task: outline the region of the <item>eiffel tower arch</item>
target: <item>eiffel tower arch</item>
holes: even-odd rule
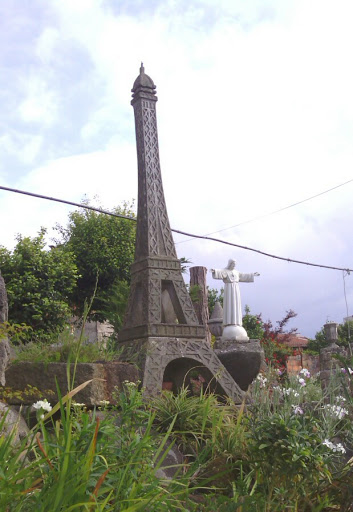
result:
[[[138,207],[135,256],[131,271],[131,286],[127,309],[123,326],[119,334],[119,343],[123,349],[125,357],[134,356],[138,359],[144,390],[147,395],[157,394],[162,388],[163,375],[166,367],[171,361],[182,358],[194,359],[196,366],[201,364],[209,369],[225,392],[237,403],[242,401],[243,393],[216,355],[206,340],[205,327],[199,324],[182,276],[180,262],[177,256],[168,217],[164,194],[160,167],[156,110],[157,97],[154,82],[145,72],[141,63],[140,73],[133,85],[131,103],[134,109],[138,167]]]

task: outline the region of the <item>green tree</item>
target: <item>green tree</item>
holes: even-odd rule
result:
[[[257,339],[262,340],[265,332],[263,327],[263,323],[261,315],[252,315],[250,312],[250,307],[247,305],[245,305],[245,314],[243,318],[243,325],[250,339]]]
[[[112,318],[116,304],[120,306],[114,318],[114,323],[116,327],[120,324],[127,297],[127,286],[130,281],[130,267],[133,262],[135,246],[136,223],[129,220],[87,210],[81,210],[70,213],[67,227],[58,226],[56,227],[62,238],[56,242],[63,250],[74,254],[79,275],[77,285],[71,294],[70,299],[76,315],[81,316],[83,312],[85,301],[90,299],[93,295],[98,275],[97,291],[92,306],[91,318],[101,321]],[[115,214],[134,217],[132,206],[126,203],[111,210]]]
[[[215,304],[217,301],[220,302],[221,306],[223,306],[224,288],[220,288],[222,289],[220,290],[213,288],[207,287],[208,293],[208,299],[209,315],[211,316],[214,309]]]
[[[17,244],[12,252],[0,245],[0,267],[6,286],[9,305],[9,321],[16,324],[23,323],[33,328],[33,337],[43,339],[51,333],[56,333],[63,329],[70,315],[70,309],[68,303],[68,298],[75,286],[77,278],[77,270],[72,253],[65,251],[60,247],[49,250],[45,250],[45,237],[46,231],[43,227],[35,238],[17,236]]]

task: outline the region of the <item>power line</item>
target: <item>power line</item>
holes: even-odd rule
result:
[[[44,199],[74,206],[87,209],[101,213],[121,218],[123,218],[137,222],[137,218],[127,216],[120,214],[115,213],[105,210],[86,205],[65,200],[47,196],[29,192],[11,188],[2,186],[0,186],[0,189],[33,197],[38,198]]]
[[[319,193],[315,195],[294,203],[279,209],[271,212],[248,220],[216,231],[208,233],[204,236],[206,236],[218,233],[250,223],[267,217],[283,211],[303,203],[316,198],[320,196],[330,192],[347,184],[353,182],[353,178],[347,181],[329,189]],[[185,243],[192,240],[190,237],[189,239],[183,240],[177,243]]]
[[[353,269],[339,267],[319,264],[277,256],[263,251],[234,243],[205,235],[197,235],[174,229],[171,229],[173,232],[194,238],[207,240],[216,242],[254,252],[269,257],[280,260],[286,261],[290,263],[294,263],[323,268],[328,269],[344,271],[348,273],[353,272]],[[109,211],[82,204],[38,194],[20,190],[2,186],[0,186],[1,190],[17,193],[34,197],[66,204],[82,208],[117,217],[122,218],[136,222],[136,218],[114,213]]]
[[[260,250],[237,244],[223,240],[203,235],[196,235],[173,229],[172,231],[181,234],[192,237],[216,242],[221,243],[257,253],[263,255],[273,258],[293,263],[301,264],[311,266],[329,269],[345,271],[348,273],[353,272],[353,269],[332,266],[319,264],[298,260],[277,256]]]

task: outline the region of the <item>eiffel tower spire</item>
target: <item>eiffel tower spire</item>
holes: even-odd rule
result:
[[[144,73],[144,67],[141,63],[140,74],[135,81],[132,91],[134,96],[131,102],[134,108],[138,163],[138,217],[135,258],[140,260],[147,257],[161,257],[176,260],[177,257],[168,218],[163,189],[160,166],[156,112],[156,87],[150,77]]]
[[[156,87],[152,79],[145,73],[143,65],[141,63],[140,72],[133,85],[131,103],[134,109],[138,167],[138,208],[135,259],[131,271],[131,286],[129,302],[123,328],[119,334],[119,339],[123,341],[150,335],[162,336],[183,336],[205,338],[205,328],[199,324],[182,276],[180,262],[177,257],[168,217],[164,194],[160,167],[156,111]]]

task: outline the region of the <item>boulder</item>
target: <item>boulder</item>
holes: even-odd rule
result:
[[[177,447],[176,445],[172,445],[168,441],[162,452],[157,458],[155,463],[156,469],[155,473],[158,478],[165,480],[170,480],[174,478],[179,474],[182,473],[184,462],[184,456]]]
[[[29,429],[25,421],[20,412],[16,410],[16,408],[2,402],[0,402],[0,435],[5,434],[7,437],[13,430],[13,439],[12,443],[15,444],[22,440],[29,433]]]

